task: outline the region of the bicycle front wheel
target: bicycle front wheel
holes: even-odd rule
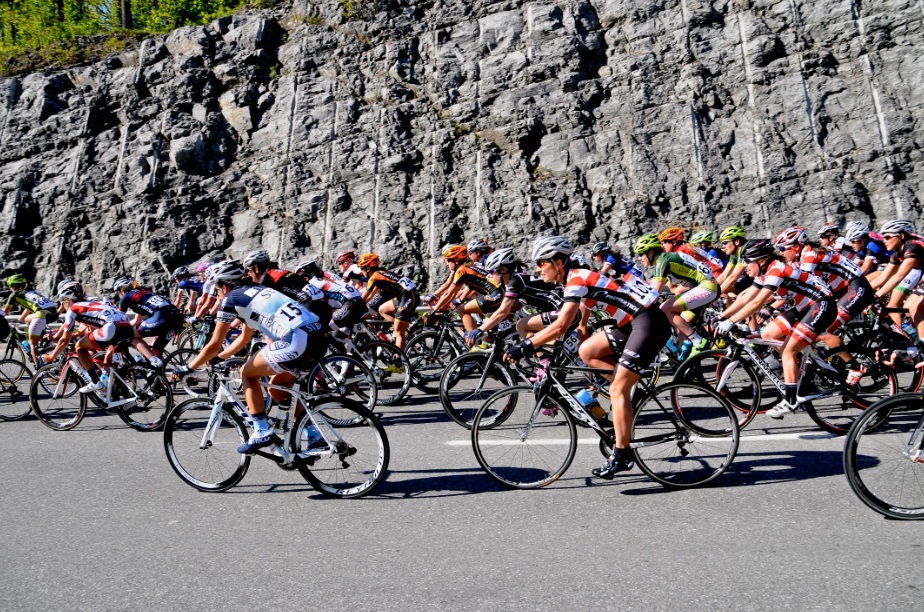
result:
[[[378,419],[363,406],[354,401],[334,399],[320,404],[311,413],[306,412],[300,417],[295,427],[292,450],[300,455],[297,466],[304,479],[322,494],[329,497],[352,498],[363,496],[374,490],[385,479],[390,458],[390,448],[384,428]],[[339,415],[352,425],[348,428],[339,427],[324,417],[329,413]],[[316,432],[321,432],[323,438],[316,440]],[[347,418],[346,413],[353,413],[353,417]]]
[[[211,424],[211,430],[207,432],[214,407],[210,402],[200,399],[190,399],[179,404],[168,414],[164,428],[164,445],[168,461],[172,468],[183,481],[200,491],[215,492],[225,491],[236,485],[246,475],[251,457],[237,452],[237,448],[248,439],[246,427],[240,417],[223,405],[216,422]]]
[[[188,349],[179,349],[167,355],[164,359],[163,370],[168,379],[175,398],[184,396],[184,400],[190,398],[208,398],[209,373],[204,367],[180,376],[173,374],[173,370],[179,366],[186,365],[199,353],[195,349]]]
[[[32,410],[28,398],[28,393],[32,380],[31,373],[24,364],[14,360],[0,360],[0,421],[10,421],[22,419]]]
[[[49,428],[60,431],[71,429],[77,426],[84,416],[87,408],[87,396],[77,391],[84,383],[72,368],[70,359],[63,367],[58,364],[50,364],[40,368],[32,380],[29,397],[31,408],[42,423]]]
[[[442,332],[437,330],[427,330],[421,332],[409,339],[405,350],[413,370],[413,383],[422,391],[426,393],[436,393],[438,382],[449,362],[458,356],[459,352]]]
[[[404,352],[396,346],[390,343],[378,341],[373,341],[358,347],[362,360],[372,373],[376,381],[377,393],[377,404],[382,405],[389,405],[399,402],[407,393],[411,385],[412,368],[409,361]]]
[[[675,374],[675,380],[687,380],[694,383],[703,384],[716,389],[720,381],[724,384],[719,392],[732,406],[737,412],[739,427],[743,428],[751,422],[761,408],[762,389],[760,379],[753,367],[745,361],[739,360],[732,364],[724,350],[708,350],[688,359],[680,365]],[[730,366],[735,369],[729,371]]]
[[[506,486],[521,489],[532,489],[547,486],[561,477],[572,463],[577,449],[577,433],[573,419],[557,398],[547,397],[539,406],[533,387],[519,386],[500,391],[487,400],[474,417],[472,431],[473,450],[480,465],[491,478]]]
[[[344,398],[357,401],[370,411],[375,407],[377,400],[377,388],[375,380],[368,368],[356,359],[348,356],[332,354],[324,357],[314,368],[307,377],[309,394],[317,398]],[[331,414],[333,424],[342,426],[351,424]],[[357,418],[355,414],[350,413],[346,415],[349,419]]]
[[[922,441],[924,421],[924,394],[903,394],[880,401],[868,409],[851,427],[846,440],[843,459],[844,469],[851,488],[861,501],[873,510],[890,518],[906,520],[924,520],[924,455]]]
[[[738,419],[726,401],[710,387],[683,381],[675,381],[651,389],[642,397],[635,411],[631,445],[640,469],[657,482],[668,488],[686,488],[706,484],[725,472],[736,456],[739,440]]]
[[[132,428],[141,431],[153,431],[159,429],[164,423],[168,412],[173,405],[173,394],[165,376],[153,367],[140,364],[134,364],[117,371],[125,384],[118,380],[114,381],[113,401],[117,401],[131,397],[135,398],[133,402],[119,407],[118,412],[121,419]]]
[[[492,358],[491,352],[465,353],[456,358],[448,365],[440,379],[439,388],[440,401],[444,410],[453,421],[469,429],[478,411],[487,399],[499,391],[514,386],[515,382],[511,373],[498,362],[499,358],[488,365]]]

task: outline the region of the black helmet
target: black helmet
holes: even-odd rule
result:
[[[602,253],[611,252],[611,247],[607,241],[601,241],[594,244],[591,248],[591,255],[593,256]]]
[[[317,260],[312,258],[313,259],[307,259],[300,262],[296,265],[295,272],[300,275],[315,278],[322,276],[322,272],[320,267],[317,262]]]
[[[173,271],[172,275],[174,279],[178,279],[185,278],[192,275],[192,274],[188,267],[184,265],[177,268]]]
[[[752,239],[747,241],[741,251],[741,258],[747,263],[759,260],[775,254],[777,250],[770,239],[763,238],[759,239]]]

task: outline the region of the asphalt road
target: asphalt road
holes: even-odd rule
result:
[[[30,417],[22,422],[0,422],[3,489],[0,506],[0,610],[336,610],[880,610],[912,609],[920,605],[923,583],[915,568],[922,558],[924,523],[889,521],[867,509],[850,491],[841,469],[842,440],[821,434],[803,414],[779,422],[760,416],[747,431],[732,469],[708,488],[668,492],[636,470],[608,482],[593,480],[588,472],[603,460],[594,444],[583,444],[566,476],[545,490],[509,491],[493,483],[478,467],[464,430],[447,419],[437,404],[415,394],[407,405],[382,410],[393,453],[388,478],[371,496],[356,500],[321,499],[299,476],[257,458],[240,486],[223,494],[201,494],[180,481],[166,462],[161,433],[143,434],[126,428],[117,417],[93,412],[72,432],[52,432]]]

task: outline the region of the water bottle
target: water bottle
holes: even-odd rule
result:
[[[906,321],[901,326],[902,330],[911,338],[915,341],[918,341],[919,337],[915,328],[911,323]]]
[[[31,351],[30,350],[30,345],[28,341],[29,340],[25,340],[20,343],[20,344],[23,349],[27,352]]]
[[[274,432],[280,437],[284,437],[288,422],[288,417],[289,415],[287,411],[280,410],[277,414],[274,425]]]
[[[679,349],[675,342],[673,337],[670,337],[666,345],[666,348],[672,353],[676,354],[679,350]]]
[[[686,360],[690,353],[692,349],[692,342],[689,340],[685,340],[682,344],[678,356],[678,360],[682,361]]]
[[[319,430],[312,424],[304,429],[303,437],[307,447],[311,448],[310,447],[317,442],[323,439],[323,436]]]
[[[103,373],[100,377],[100,381],[102,384],[102,388],[104,389],[108,387],[109,379],[109,375],[108,370],[107,372],[103,372]]]
[[[593,417],[598,422],[606,420],[606,412],[596,399],[585,389],[583,389],[576,394],[576,398]]]

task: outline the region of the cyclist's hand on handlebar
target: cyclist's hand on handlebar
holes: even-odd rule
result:
[[[469,346],[473,346],[484,333],[481,329],[477,328],[476,329],[466,332],[464,336],[466,344]]]
[[[505,353],[503,359],[509,362],[516,363],[535,354],[535,348],[530,340],[525,340],[525,341],[508,348]]]
[[[727,319],[721,319],[715,327],[715,333],[717,337],[722,337],[727,336],[730,332],[734,324],[731,320]]]

